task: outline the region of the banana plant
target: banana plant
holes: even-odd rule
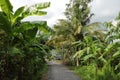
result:
[[[19,8],[14,12],[13,11],[13,7],[9,0],[1,0],[0,3],[0,7],[2,11],[0,11],[0,28],[7,34],[8,38],[9,45],[11,45],[12,41],[14,38],[14,36],[19,35],[21,35],[22,32],[29,31],[25,33],[29,36],[33,36],[34,37],[37,31],[41,28],[41,30],[42,30],[45,28],[46,24],[45,22],[22,22],[22,18],[23,19],[29,16],[35,15],[42,16],[47,14],[47,12],[43,11],[41,11],[41,10],[46,8],[50,6],[50,3],[49,2],[36,4],[28,7],[24,6],[23,6]],[[29,33],[29,32],[33,32],[34,34]],[[34,29],[35,30],[30,30],[30,29]],[[43,29],[42,28],[40,27],[44,27],[43,28]]]
[[[115,20],[116,22],[116,24],[115,24],[112,22],[105,23],[106,26],[108,30],[107,33],[106,39],[105,40],[107,44],[106,48],[104,49],[104,53],[99,57],[100,61],[101,59],[102,61],[106,66],[108,64],[112,66],[112,68],[113,66],[116,71],[118,69],[119,71],[120,66],[119,68],[120,58],[119,60],[120,56],[119,58],[120,54],[120,49],[119,44],[120,46],[119,39],[120,39],[119,32],[120,28],[119,30],[120,22],[119,23],[120,18],[119,15],[120,17],[120,13]],[[117,40],[119,41],[116,41]]]
[[[97,64],[98,60],[98,58],[99,58],[101,54],[102,56],[102,52],[101,52],[104,47],[104,45],[98,40],[93,40],[91,36],[84,36],[84,42],[82,41],[73,43],[73,46],[79,47],[79,49],[73,56],[73,58],[79,58],[79,59],[83,61],[81,62],[84,62],[88,64],[89,64],[91,60],[96,61]]]
[[[29,7],[23,6],[19,8],[14,12],[13,11],[13,7],[10,2],[9,0],[1,0],[0,3],[0,9],[1,7],[2,11],[0,11],[0,28],[4,30],[8,35],[11,34],[12,34],[12,30],[17,27],[19,27],[22,22],[21,20],[29,16],[35,15],[42,16],[47,14],[47,12],[43,11],[40,10],[43,9],[44,9],[50,6],[50,5],[49,1],[47,4],[47,2],[45,3],[41,3],[30,6]]]
[[[49,2],[36,4],[28,7],[24,6],[23,6],[19,8],[14,12],[13,11],[13,7],[9,0],[0,0],[0,10],[1,8],[0,15],[0,32],[3,32],[0,34],[4,36],[3,37],[0,36],[5,42],[2,43],[2,46],[5,45],[0,51],[0,79],[3,80],[9,80],[7,79],[14,80],[19,80],[17,79],[24,80],[30,80],[28,79],[38,80],[37,75],[40,77],[43,67],[44,69],[43,65],[45,64],[45,60],[44,57],[47,49],[44,45],[46,44],[40,43],[38,42],[36,38],[38,38],[38,36],[45,32],[45,33],[49,33],[50,29],[47,25],[47,22],[45,21],[39,21],[29,22],[31,21],[23,22],[22,20],[27,17],[30,16],[35,15],[42,16],[47,14],[47,12],[46,11],[42,11],[42,9],[44,9],[50,6],[50,4]],[[38,34],[36,33],[41,32],[41,34]],[[0,38],[0,41],[2,40]],[[39,38],[41,38],[40,36]],[[41,64],[42,62],[42,66]],[[1,45],[1,43],[0,44]]]

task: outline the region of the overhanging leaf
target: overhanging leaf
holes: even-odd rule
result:
[[[18,8],[15,12],[13,16],[12,23],[13,25],[17,19],[18,18],[19,18],[24,10],[25,6],[21,6],[23,7]]]
[[[29,40],[30,38],[30,40],[34,39],[37,33],[38,29],[37,27],[32,28],[34,29],[30,29],[24,32],[23,34],[25,38]]]
[[[112,57],[114,57],[114,58],[120,55],[120,51],[116,51],[118,52],[114,53]]]
[[[9,13],[13,12],[13,7],[10,2],[9,0],[0,0],[0,6],[3,12],[4,12],[9,15]]]
[[[94,58],[96,56],[94,54],[91,54],[87,55],[82,59],[86,61],[87,60],[91,58]]]
[[[40,10],[43,9],[44,9],[50,6],[50,2],[44,2],[46,3],[41,3],[33,5],[27,8],[26,9],[22,14],[24,18],[25,17],[34,15],[43,16],[41,15],[46,15],[48,13],[45,11]]]
[[[115,66],[115,70],[118,70],[116,69],[120,68],[120,63],[119,61],[118,65]]]
[[[19,8],[15,11],[14,16],[14,17],[18,17],[24,10],[25,6],[23,6]]]
[[[12,33],[11,29],[11,25],[8,19],[7,18],[9,17],[5,16],[6,15],[2,12],[0,12],[0,28],[4,30],[8,35],[11,35],[11,31]]]
[[[77,51],[73,56],[73,58],[77,58],[75,57],[79,58],[83,55],[86,49],[85,47],[84,49]]]

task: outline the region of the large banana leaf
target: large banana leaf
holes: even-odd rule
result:
[[[118,65],[115,66],[115,70],[118,70],[116,69],[120,68],[120,63],[119,61]]]
[[[23,6],[19,8],[15,11],[14,16],[14,17],[18,17],[24,10],[25,7]]]
[[[34,24],[37,26],[38,26],[39,30],[42,31],[47,34],[48,33],[50,33],[52,31],[50,27],[47,26],[47,22],[45,21],[35,21],[31,23]]]
[[[115,47],[115,43],[107,45],[107,48],[106,46],[105,51],[103,55],[109,54],[111,52],[109,51],[113,51],[111,50]]]
[[[89,54],[84,57],[83,58],[84,61],[86,61],[91,58],[95,58],[95,55],[93,54]]]
[[[39,3],[31,6],[28,8],[33,7],[34,8],[35,7],[40,10],[43,9],[48,8],[50,6],[50,2],[46,2],[42,3]]]
[[[41,3],[30,6],[27,8],[25,10],[22,15],[23,15],[24,18],[29,16],[36,15],[40,16],[45,15],[48,13],[45,11],[41,11],[41,9],[44,9],[50,6],[50,2],[45,2],[47,3]]]
[[[104,33],[106,30],[107,29],[103,27],[102,23],[98,22],[94,22],[96,23],[93,23],[83,27],[82,30],[83,33],[85,34],[89,34],[94,35],[100,38],[104,38],[106,34]]]
[[[20,26],[15,28],[14,29],[13,31],[15,36],[20,33],[22,33],[23,34],[25,38],[30,39],[35,38],[37,34],[38,30],[43,31],[45,33],[49,33],[50,31],[49,27],[47,25],[46,21],[36,21],[32,22],[22,22]],[[39,35],[39,34],[38,33],[38,35]]]
[[[41,11],[41,9],[44,9],[50,6],[50,2],[44,2],[46,3],[41,3],[37,4],[27,7],[23,6],[17,9],[12,17],[13,19],[12,20],[12,24],[14,24],[18,19],[19,21],[25,18],[26,17],[34,15],[43,16],[41,15],[45,15],[48,13],[45,11]]]
[[[4,30],[8,35],[11,35],[12,30],[11,29],[11,25],[9,21],[7,16],[2,12],[0,12],[0,28]]]
[[[37,27],[32,28],[34,29],[30,29],[24,32],[23,35],[25,39],[31,40],[35,38],[37,33],[38,29]]]
[[[9,0],[0,0],[0,6],[3,12],[5,12],[8,16],[12,11],[13,13],[13,7],[10,2]]]
[[[16,22],[18,21],[16,20],[21,20],[23,18],[21,16],[24,11],[25,6],[23,6],[17,9],[12,17],[12,25]],[[21,18],[20,19],[20,17],[21,17]]]
[[[42,44],[33,43],[32,46],[36,46],[37,47],[41,50],[44,52],[42,53],[48,54],[46,50],[44,50],[48,47]]]
[[[115,52],[112,57],[114,58],[120,56],[120,50],[116,52]]]
[[[73,58],[77,58],[75,57],[80,58],[84,55],[84,54],[87,48],[84,48],[84,49],[77,51],[73,56]]]
[[[14,31],[16,33],[18,33],[26,31],[30,29],[33,29],[34,27],[38,27],[39,30],[44,32],[47,33],[49,32],[49,27],[47,25],[46,21],[35,21],[31,22],[27,21],[29,22],[22,22],[19,27],[15,28]]]

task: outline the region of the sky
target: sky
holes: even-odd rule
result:
[[[51,4],[49,8],[45,9],[48,12],[47,15],[39,17],[38,16],[30,17],[29,17],[23,20],[27,21],[46,20],[48,24],[48,26],[52,27],[57,21],[59,19],[65,19],[64,13],[66,6],[67,3],[69,3],[69,0],[10,0],[13,6],[14,6],[14,10],[15,10],[20,7],[23,6],[27,5],[28,6],[29,6],[36,3],[45,2],[51,2]],[[94,15],[91,20],[91,22],[99,22],[97,21],[101,22],[112,21],[118,14],[120,10],[120,0],[93,0],[93,3],[92,1],[90,8],[91,6],[91,13],[94,13]]]

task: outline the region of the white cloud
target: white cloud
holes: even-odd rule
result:
[[[102,22],[109,21],[113,20],[117,15],[120,10],[119,6],[120,8],[120,0],[93,0],[92,4],[91,11],[92,12],[95,14],[92,19],[91,21],[93,22],[98,21]]]
[[[14,6],[14,10],[15,10],[21,6],[28,5],[28,6],[36,3],[43,2],[51,2],[51,6],[49,8],[45,9],[48,13],[46,16],[38,17],[39,16],[29,17],[26,19],[24,20],[47,20],[48,21],[48,25],[50,26],[54,24],[52,23],[54,23],[58,20],[56,19],[61,19],[66,17],[63,15],[63,11],[64,12],[66,7],[66,3],[70,2],[68,1],[70,0],[10,0]]]
[[[35,17],[30,17],[24,20],[46,20],[48,21],[48,25],[51,26],[58,20],[56,19],[60,19],[65,18],[64,14],[62,13],[64,12],[66,7],[65,4],[69,2],[69,0],[10,0],[14,6],[14,10],[15,10],[21,6],[28,5],[30,5],[41,2],[51,2],[51,6],[45,10],[49,13],[45,16],[40,17],[34,16]],[[93,0],[93,2],[91,4],[91,12],[95,14],[91,20],[92,22],[99,21],[101,22],[113,20],[117,15],[120,10],[120,0]]]

